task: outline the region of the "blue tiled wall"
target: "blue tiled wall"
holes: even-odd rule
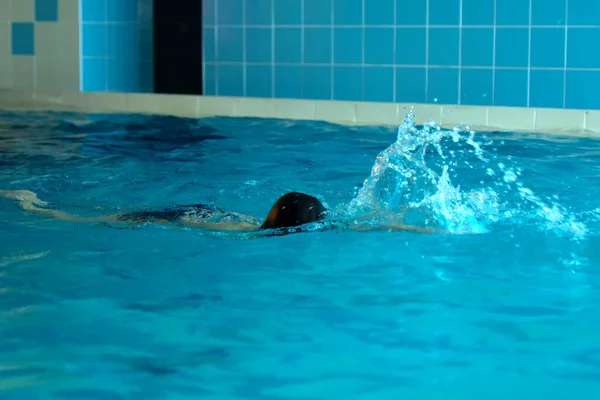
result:
[[[152,0],[81,0],[81,41],[82,91],[149,92],[153,92]]]
[[[445,103],[449,104],[583,108],[600,109],[600,42],[600,2],[596,0],[204,0],[204,76],[206,94],[220,95],[348,100]]]

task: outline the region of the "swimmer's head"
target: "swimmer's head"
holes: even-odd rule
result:
[[[284,195],[277,200],[271,209],[261,227],[263,229],[274,229],[294,227],[318,221],[325,217],[327,210],[317,198],[302,193],[292,192]]]

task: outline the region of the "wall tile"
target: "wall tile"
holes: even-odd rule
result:
[[[243,4],[243,0],[214,0],[218,1],[217,12],[217,24],[222,25],[242,25],[244,19],[243,10],[244,12]]]
[[[567,42],[568,40],[567,68],[600,68],[600,28],[569,28]]]
[[[266,66],[248,65],[246,68],[247,96],[253,97],[270,98],[272,95],[272,86],[273,68],[270,66]]]
[[[459,28],[431,28],[429,31],[429,40],[428,57],[429,65],[458,65],[459,61]]]
[[[494,0],[462,0],[462,21],[463,25],[494,25]]]
[[[568,25],[599,25],[600,4],[597,0],[568,0]]]
[[[308,27],[304,29],[304,63],[331,63],[332,58],[331,43],[331,28],[312,28]]]
[[[365,50],[365,64],[394,64],[394,29],[390,28],[365,28],[364,36]]]
[[[301,25],[301,0],[274,0],[274,21],[275,25]]]
[[[396,8],[396,21],[397,25],[427,25],[427,0],[412,0],[410,1],[397,1]]]
[[[426,28],[397,28],[396,33],[396,64],[413,65],[425,65],[426,61],[426,36],[427,32]]]
[[[426,68],[396,68],[396,102],[415,103],[426,103]]]
[[[259,62],[268,63],[272,61],[271,28],[246,28],[246,62]]]
[[[304,0],[304,25],[330,25],[332,21],[332,0]]]
[[[376,1],[365,1],[365,25],[394,25],[394,6],[395,0],[378,0]]]
[[[303,66],[303,98],[307,99],[330,100],[331,98],[331,89],[332,67],[313,66]]]
[[[586,71],[577,70],[573,71],[567,71],[566,84],[566,108],[583,109],[600,109],[600,96],[597,95],[600,93],[600,71]]]
[[[302,98],[302,67],[296,66],[275,66],[275,98]]]
[[[431,103],[446,104],[458,104],[459,69],[453,68],[430,68],[428,71],[428,85],[427,102]]]
[[[219,27],[218,30],[217,57],[217,61],[226,62],[243,62],[243,29],[235,27]]]
[[[335,25],[362,25],[363,17],[362,0],[333,0],[334,4],[334,21]]]
[[[563,107],[564,93],[564,72],[555,70],[532,70],[530,74],[530,107],[546,107],[559,108]]]
[[[35,0],[35,20],[41,22],[58,22],[58,0]]]
[[[564,53],[565,43],[565,28],[533,28],[531,34],[531,67],[564,67],[565,63],[565,57]]]
[[[492,105],[493,99],[493,71],[490,69],[463,69],[461,72],[461,104],[468,105],[477,105],[479,106]]]
[[[300,63],[302,53],[301,46],[301,28],[275,28],[275,51],[274,58],[276,63]]]
[[[496,0],[496,25],[529,25],[530,11],[530,5],[529,1],[519,0]]]
[[[525,107],[527,106],[528,87],[528,74],[527,70],[518,70],[500,69],[495,71],[494,104],[496,106]]]
[[[460,0],[429,0],[429,25],[453,25],[458,26],[460,21]]]
[[[357,101],[362,101],[363,95],[362,90],[363,86],[362,77],[362,67],[350,67],[336,66],[334,69],[334,92],[333,94],[334,100]]]
[[[362,28],[334,28],[334,63],[345,63],[358,64],[362,63]]]
[[[364,70],[364,101],[390,102],[394,102],[394,67],[366,67]]]
[[[22,55],[33,56],[35,52],[34,27],[34,23],[24,22],[12,22],[12,55]]]
[[[462,38],[462,58],[461,65],[466,66],[493,66],[493,56],[494,32],[492,28],[473,28],[471,29],[463,29]]]
[[[496,33],[496,66],[501,67],[527,67],[529,55],[529,30],[526,28],[497,28]]]
[[[531,14],[532,12],[531,21],[532,25],[560,25],[564,26],[566,23],[566,0],[531,0]]]
[[[242,65],[221,65],[217,67],[218,95],[223,96],[243,96],[244,91],[243,84],[243,69]]]
[[[272,5],[275,0],[246,0],[246,25],[271,25],[272,21],[272,16],[271,9]],[[217,1],[219,0],[212,0]]]

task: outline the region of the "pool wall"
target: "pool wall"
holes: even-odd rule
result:
[[[72,109],[87,111],[146,112],[193,116],[220,115],[312,119],[351,124],[398,124],[410,106],[414,104],[419,123],[433,119],[449,128],[463,122],[475,128],[589,134],[600,130],[600,97],[596,96],[600,79],[600,29],[593,20],[600,10],[600,3],[588,0],[204,0],[197,24],[202,24],[202,45],[190,49],[190,54],[202,53],[203,96],[153,95],[153,0],[80,0],[47,0],[0,0],[0,107]]]

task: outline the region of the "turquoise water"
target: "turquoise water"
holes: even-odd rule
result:
[[[24,212],[10,201],[0,200],[0,399],[459,399],[592,398],[600,394],[600,294],[599,205],[600,149],[598,140],[499,133],[471,134],[468,130],[442,131],[433,126],[416,127],[408,120],[400,128],[348,127],[312,122],[218,118],[191,120],[164,117],[2,112],[0,116],[0,189],[31,189],[51,207],[83,215],[109,214],[150,207],[206,202],[262,218],[279,195],[294,190],[317,195],[339,215],[357,215],[378,208],[389,214],[410,204],[409,221],[465,235],[428,235],[382,232],[319,232],[246,240],[243,236],[143,225],[130,229],[52,220]]]

